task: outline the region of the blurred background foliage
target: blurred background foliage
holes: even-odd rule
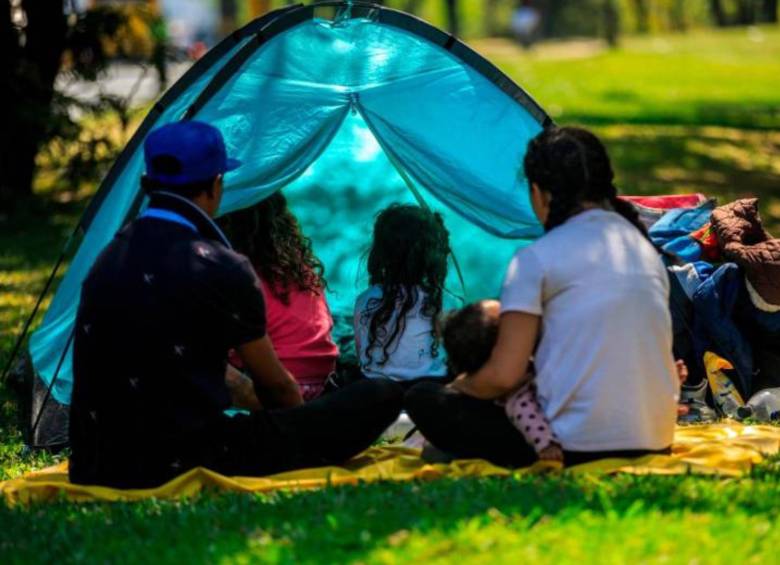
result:
[[[134,90],[132,86],[121,94],[103,92],[99,83],[116,61],[125,61],[139,67],[139,79],[151,68],[156,73],[160,91],[165,88],[167,59],[165,25],[155,3],[133,3],[125,5],[98,5],[82,10],[73,3],[56,0],[2,0],[9,8],[0,11],[0,38],[3,48],[3,59],[0,63],[0,85],[7,96],[0,108],[3,126],[0,132],[0,214],[22,210],[36,204],[32,199],[36,169],[43,163],[58,170],[63,180],[74,187],[100,178],[123,144],[131,118]],[[86,97],[74,95],[68,87],[75,82],[95,84],[95,91]],[[104,120],[111,115],[113,127],[84,127]]]
[[[581,36],[602,36],[604,32],[604,20],[612,10],[617,16],[619,33],[655,33],[667,31],[683,31],[690,28],[718,26],[750,25],[763,22],[776,23],[778,16],[778,0],[525,0],[384,0],[377,3],[412,13],[441,27],[453,27],[448,20],[454,5],[458,20],[457,26],[460,35],[466,38],[501,35],[511,36],[510,24],[513,12],[522,5],[538,9],[542,15],[542,38],[554,38]],[[285,0],[261,1],[221,0],[221,6],[229,5],[222,13],[234,14],[239,22],[246,21],[270,7],[279,7],[293,3]]]
[[[170,63],[198,58],[223,35],[268,10],[292,3],[286,0],[79,0],[0,0],[0,39],[3,56],[0,66],[0,85],[8,95],[0,110],[4,123],[0,135],[0,218],[19,210],[37,209],[34,193],[36,174],[42,171],[51,182],[54,169],[60,186],[77,193],[100,180],[128,137],[139,88],[154,78],[157,94],[167,88]],[[595,38],[617,48],[624,36],[684,33],[702,29],[778,22],[778,0],[385,0],[387,6],[408,11],[468,39],[491,37],[518,38],[512,22],[520,9],[532,10],[538,19],[532,35],[522,41],[525,47],[561,38]],[[102,88],[112,70],[121,66],[123,77],[135,76],[110,92]],[[87,96],[82,95],[88,83],[95,85]]]

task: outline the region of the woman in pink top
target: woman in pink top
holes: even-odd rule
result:
[[[308,401],[320,395],[328,377],[334,370],[339,351],[331,336],[333,321],[324,294],[326,283],[323,277],[324,267],[313,253],[310,239],[303,235],[297,220],[287,206],[286,198],[278,192],[253,207],[238,211],[226,217],[223,223],[229,238],[237,251],[246,255],[255,267],[261,282],[266,305],[267,333],[281,362],[299,383],[304,400]],[[236,360],[231,355],[231,364]]]

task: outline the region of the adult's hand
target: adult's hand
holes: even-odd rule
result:
[[[231,395],[232,405],[235,408],[250,410],[258,410],[262,409],[262,405],[256,395],[253,383],[251,379],[233,366],[228,364],[225,376],[225,381]]]
[[[273,348],[269,338],[265,337],[247,343],[236,348],[238,353],[254,384],[254,389],[260,403],[266,408],[283,408],[294,407],[302,404],[303,400],[297,383],[292,376],[281,364]]]
[[[504,396],[523,383],[536,344],[541,317],[523,312],[504,312],[500,318],[497,342],[487,363],[476,373],[460,376],[450,385],[455,389],[467,395],[482,399],[496,399]]]

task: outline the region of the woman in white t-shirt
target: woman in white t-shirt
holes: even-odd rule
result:
[[[423,434],[437,447],[458,457],[481,457],[502,465],[519,466],[532,463],[537,457],[495,402],[526,382],[530,358],[534,357],[538,400],[564,450],[564,463],[570,465],[606,457],[629,457],[668,450],[672,442],[679,385],[672,353],[672,331],[668,303],[669,286],[665,268],[631,205],[618,199],[609,158],[602,143],[590,132],[576,128],[550,128],[530,142],[524,163],[533,209],[547,230],[544,236],[515,255],[508,268],[501,296],[501,316],[497,343],[489,360],[477,373],[460,375],[449,387],[424,382],[412,388],[406,395],[406,409]]]

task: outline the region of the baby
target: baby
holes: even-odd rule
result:
[[[443,343],[448,355],[448,363],[451,374],[472,373],[478,370],[488,361],[497,340],[500,311],[500,302],[493,300],[484,300],[466,306],[450,314],[445,321],[443,331]],[[524,383],[499,403],[504,405],[507,416],[512,424],[534,448],[540,459],[562,461],[563,457],[562,449],[537,401],[531,368],[528,376]]]

